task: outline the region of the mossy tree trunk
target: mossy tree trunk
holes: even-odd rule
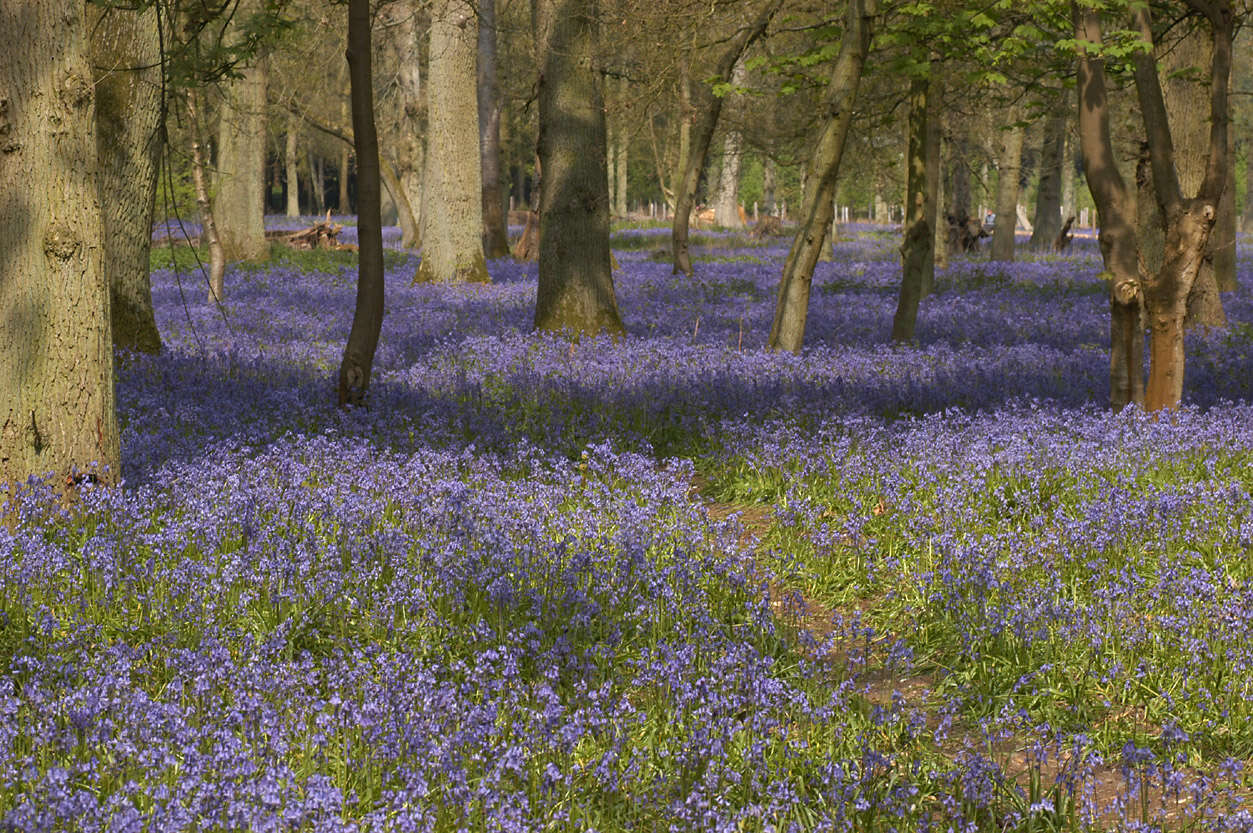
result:
[[[87,472],[97,465],[96,477],[108,483],[119,476],[120,452],[115,407],[108,279],[105,274],[97,163],[93,75],[89,55],[85,4],[42,0],[0,4],[0,31],[22,35],[11,39],[0,67],[0,488],[50,473],[68,487],[75,472]]]
[[[477,8],[479,15],[477,81],[477,98],[479,122],[482,188],[483,246],[486,257],[493,259],[507,256],[509,252],[506,211],[501,168],[501,121],[503,102],[500,85],[497,76],[497,33],[495,0],[478,0]]]
[[[96,93],[96,136],[98,160],[98,181],[102,215],[104,268],[109,284],[113,343],[116,347],[157,354],[162,347],[154,316],[149,272],[152,223],[161,148],[160,41],[156,7],[138,10],[87,4],[87,18]]]
[[[1052,248],[1061,229],[1062,175],[1066,114],[1059,109],[1050,113],[1045,122],[1040,154],[1040,172],[1032,230],[1029,246],[1033,251],[1047,251]]]
[[[892,327],[892,340],[899,343],[914,341],[918,307],[930,272],[934,271],[934,220],[935,188],[928,176],[929,141],[935,138],[929,124],[929,77],[917,77],[911,81],[909,95],[907,166],[907,182],[903,242],[901,247],[902,263],[902,283]]]

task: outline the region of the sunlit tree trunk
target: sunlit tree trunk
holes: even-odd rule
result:
[[[616,178],[614,193],[614,213],[624,218],[628,215],[628,195],[629,149],[631,133],[623,118],[616,134],[616,149],[614,155],[615,163],[614,167]],[[628,82],[626,78],[619,78],[619,101],[621,107],[625,107],[628,97]]]
[[[337,397],[340,406],[364,404],[369,384],[384,312],[383,257],[378,143],[374,118],[373,98],[370,0],[350,0],[348,10],[347,56],[352,90],[351,103],[355,157],[357,161],[358,241],[358,282],[353,320],[338,374]]]
[[[135,11],[87,4],[87,14],[96,97],[96,135],[98,159],[98,181],[102,211],[104,266],[109,285],[113,343],[116,347],[152,353],[160,352],[161,342],[154,318],[149,271],[151,231],[161,144],[160,121],[160,53],[156,8]]]
[[[115,482],[119,475],[120,453],[115,407],[108,281],[104,270],[91,67],[84,4],[29,0],[0,5],[0,31],[10,34],[0,66],[0,323],[0,487],[52,473],[60,486],[77,471],[86,472],[95,464],[108,468],[96,474],[102,482]]]
[[[1020,187],[1019,181],[1024,140],[1024,127],[1014,125],[1000,134],[1001,145],[998,161],[998,178],[995,227],[989,257],[995,261],[1012,261],[1014,257],[1017,205]],[[1010,117],[1016,119],[1016,114]]]
[[[423,181],[422,235],[423,253],[415,280],[421,282],[457,283],[490,281],[483,250],[482,180],[478,112],[476,61],[478,45],[476,9],[466,0],[440,0],[432,10],[428,96],[428,138]]]
[[[217,303],[224,299],[225,254],[217,229],[213,206],[207,184],[207,161],[202,138],[204,134],[199,99],[200,93],[198,89],[193,88],[187,91],[187,107],[188,111],[193,187],[202,229],[202,244],[208,248],[210,259],[207,280],[208,302]]]
[[[477,97],[480,139],[482,188],[483,246],[486,257],[493,259],[507,256],[509,252],[504,194],[501,173],[501,117],[503,104],[497,74],[497,33],[495,0],[478,0],[477,6],[479,18],[477,78]]]
[[[733,128],[727,130],[723,142],[723,152],[717,191],[714,200],[715,224],[722,227],[736,229],[744,227],[739,214],[739,184],[741,161],[742,138],[739,131]],[[735,65],[730,82],[737,87],[742,87],[746,79],[745,63],[742,57]]]
[[[834,212],[834,196],[840,161],[852,119],[853,108],[870,42],[873,18],[876,12],[876,0],[851,0],[848,6],[845,30],[820,111],[826,114],[826,120],[808,166],[808,179],[816,185],[809,190],[800,212],[800,225],[783,268],[769,342],[770,349],[798,352],[802,346],[813,270]]]
[[[264,210],[266,144],[266,98],[267,76],[263,59],[255,58],[253,64],[243,69],[241,77],[231,82],[224,91],[219,123],[217,164],[218,184],[215,202],[215,216],[227,261],[260,260],[268,258],[268,245],[265,238]],[[255,3],[241,2],[236,14],[237,20],[254,9]]]
[[[562,332],[572,336],[619,333],[623,330],[614,292],[609,244],[610,216],[606,160],[607,142],[603,94],[598,76],[599,62],[598,25],[595,0],[532,0],[535,41],[540,63],[538,156],[543,179],[540,195],[539,222],[539,272],[535,318],[536,329]]]
[[[286,217],[293,218],[299,216],[299,186],[298,167],[299,159],[298,152],[297,117],[293,115],[288,118],[287,130],[285,138],[285,151],[284,158],[287,193],[286,198]]]

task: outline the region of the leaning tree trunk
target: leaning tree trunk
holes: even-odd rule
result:
[[[689,224],[701,172],[704,167],[712,137],[721,113],[724,98],[714,94],[713,83],[729,83],[736,64],[750,45],[763,34],[781,4],[781,0],[768,0],[761,7],[753,20],[741,28],[729,39],[723,43],[722,50],[715,57],[713,71],[705,81],[688,86],[694,93],[693,112],[689,151],[681,176],[676,179],[676,203],[672,234],[675,274],[682,273],[690,277],[694,275],[689,249]]]
[[[484,255],[491,260],[509,255],[504,193],[501,174],[501,137],[500,132],[503,101],[497,75],[497,33],[495,0],[478,0],[479,27],[477,45],[477,98],[481,157],[483,240]]]
[[[563,332],[575,337],[606,332],[616,334],[623,331],[611,275],[610,218],[606,164],[606,129],[604,105],[598,74],[598,25],[595,0],[532,0],[535,40],[540,61],[538,157],[543,176],[539,214],[539,273],[535,320],[536,329]]]
[[[264,208],[266,147],[266,98],[267,76],[263,61],[258,57],[255,64],[244,69],[242,77],[231,82],[225,91],[220,117],[217,163],[218,185],[215,203],[218,224],[226,259],[230,261],[267,259],[268,244],[265,238]],[[236,18],[245,13],[246,4],[241,3]]]
[[[209,303],[220,303],[224,296],[225,255],[217,229],[212,202],[209,194],[206,171],[207,163],[203,149],[203,128],[200,112],[198,88],[190,88],[187,93],[187,102],[189,126],[193,187],[202,229],[202,242],[207,246],[210,257],[209,272],[207,276]]]
[[[359,274],[354,315],[338,375],[337,398],[340,406],[364,404],[384,313],[383,257],[378,143],[374,118],[372,80],[370,0],[350,0],[348,12],[347,58],[350,72],[354,150],[357,163],[358,239]]]
[[[100,200],[102,213],[104,269],[109,283],[113,342],[115,347],[157,354],[162,347],[154,316],[149,269],[152,223],[161,145],[160,53],[157,11],[154,7],[136,12],[87,4],[87,17],[96,92],[96,133]]]
[[[120,451],[115,408],[109,290],[100,243],[103,231],[98,191],[92,67],[89,60],[84,4],[30,0],[0,5],[0,31],[15,33],[0,64],[0,322],[0,494],[7,484],[22,484],[30,477],[52,474],[69,490],[76,472],[93,474],[111,484],[119,477]]]
[[[989,258],[994,261],[1012,261],[1014,257],[1017,208],[1024,136],[1024,128],[1017,124],[1001,134],[1001,150],[998,161],[998,179],[995,226]]]
[[[415,282],[461,283],[490,281],[483,250],[482,180],[477,97],[476,58],[478,47],[476,9],[466,0],[440,0],[433,9],[430,31],[430,56],[428,92],[429,131],[423,183],[422,232],[423,251]]]
[[[934,269],[934,231],[933,220],[935,196],[934,184],[928,181],[928,139],[932,138],[928,117],[930,81],[926,76],[911,80],[909,100],[907,158],[907,185],[904,224],[905,229],[902,247],[902,283],[892,327],[892,341],[905,344],[914,340],[917,313],[928,269]]]
[[[799,352],[802,346],[813,271],[834,212],[834,198],[839,166],[852,118],[853,109],[864,63],[869,50],[873,18],[876,12],[876,0],[850,0],[847,11],[846,26],[827,90],[820,105],[827,118],[808,166],[807,177],[814,185],[808,192],[800,213],[801,222],[783,269],[769,343],[770,348]]]
[[[1029,247],[1034,251],[1048,251],[1053,247],[1061,228],[1062,171],[1066,116],[1062,111],[1050,113],[1045,123],[1040,156],[1040,173],[1032,231]]]
[[[1143,356],[1143,328],[1140,308],[1139,251],[1135,221],[1135,197],[1128,189],[1118,170],[1110,136],[1108,95],[1105,82],[1104,63],[1098,52],[1101,41],[1100,19],[1096,10],[1072,5],[1076,39],[1079,49],[1077,88],[1079,141],[1086,178],[1100,218],[1099,241],[1107,280],[1110,286],[1111,328],[1110,359],[1110,404],[1115,411],[1144,401]]]

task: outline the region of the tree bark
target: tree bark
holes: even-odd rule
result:
[[[482,176],[478,116],[476,62],[478,47],[477,21],[474,7],[466,0],[439,0],[432,12],[428,93],[429,109],[428,142],[423,180],[422,236],[423,252],[414,282],[462,283],[490,281],[483,250]]]
[[[284,156],[286,183],[286,216],[290,218],[298,217],[300,213],[299,209],[298,142],[296,126],[298,120],[296,116],[289,114],[285,142],[285,152]]]
[[[500,128],[502,108],[501,92],[497,77],[497,33],[495,0],[478,0],[477,6],[479,17],[477,79],[477,95],[481,158],[483,238],[483,247],[486,258],[493,259],[507,256],[509,252],[505,211],[505,200],[501,176],[501,145]]]
[[[609,240],[610,231],[605,110],[598,72],[598,25],[595,0],[531,0],[535,39],[540,61],[538,157],[543,178],[539,212],[539,273],[535,319],[536,329],[562,332],[574,337],[607,332],[615,335],[623,331],[612,279]]]
[[[1111,291],[1110,400],[1112,408],[1117,411],[1129,404],[1142,404],[1144,400],[1143,359],[1143,332],[1139,300],[1138,243],[1134,217],[1134,196],[1128,190],[1118,170],[1109,131],[1109,104],[1105,81],[1104,62],[1095,49],[1101,42],[1100,17],[1094,9],[1073,4],[1072,8],[1079,51],[1078,64],[1078,107],[1079,139],[1086,178],[1100,217],[1099,240],[1106,275]]]
[[[133,11],[87,4],[87,14],[96,97],[95,111],[99,193],[102,213],[104,269],[109,283],[113,342],[115,347],[157,354],[162,347],[154,316],[149,271],[151,233],[161,146],[160,51],[156,8]]]
[[[770,348],[799,352],[802,346],[813,270],[834,210],[834,197],[840,162],[852,118],[853,107],[870,43],[873,19],[876,8],[875,0],[850,0],[847,11],[846,26],[827,90],[821,103],[821,112],[825,114],[825,122],[808,166],[808,179],[816,185],[808,191],[800,213],[801,222],[783,269],[769,343]]]
[[[1146,133],[1154,193],[1165,224],[1165,254],[1160,268],[1144,275],[1142,293],[1150,330],[1150,372],[1145,394],[1145,408],[1152,410],[1177,407],[1181,400],[1185,365],[1183,331],[1189,296],[1202,268],[1228,174],[1228,89],[1230,76],[1233,15],[1229,0],[1212,3],[1195,2],[1191,4],[1206,17],[1210,29],[1209,138],[1204,171],[1194,198],[1186,199],[1182,190],[1170,124],[1156,59],[1151,54],[1137,53],[1133,56],[1137,92]],[[1132,14],[1143,38],[1153,41],[1148,7],[1135,7]]]
[[[904,224],[905,229],[902,247],[902,283],[892,327],[892,341],[905,344],[914,340],[916,319],[928,267],[934,268],[934,228],[931,224],[935,195],[933,184],[927,181],[928,141],[933,132],[929,129],[928,108],[929,78],[919,77],[911,80],[909,96],[908,135],[906,162],[907,183]]]
[[[350,74],[354,147],[358,170],[357,174],[359,270],[354,316],[338,375],[337,395],[339,406],[364,405],[384,312],[383,259],[379,157],[373,105],[370,0],[350,0],[348,11],[347,56]]]
[[[0,66],[0,321],[0,487],[51,473],[70,490],[75,473],[90,473],[109,484],[119,477],[120,448],[115,411],[109,290],[100,243],[103,227],[99,200],[92,69],[89,59],[84,4],[29,0],[0,6],[0,31],[13,33]]]
[[[1158,73],[1173,149],[1179,185],[1183,192],[1194,193],[1200,186],[1205,174],[1208,137],[1208,104],[1204,83],[1195,80],[1194,70],[1210,65],[1212,46],[1208,33],[1198,26],[1168,48],[1156,48]],[[1218,275],[1215,269],[1216,246],[1221,246],[1222,231],[1216,224],[1188,300],[1185,327],[1224,327],[1226,320],[1219,295]],[[1155,199],[1151,165],[1145,164],[1137,182],[1141,196],[1138,213],[1138,229],[1142,256],[1150,273],[1158,272],[1164,260],[1166,221]],[[1234,259],[1221,260],[1230,271],[1227,280],[1234,281]],[[1231,224],[1229,243],[1234,254],[1234,225]]]
[[[218,177],[215,212],[226,261],[263,260],[269,256],[264,227],[267,79],[263,58],[256,58],[253,65],[244,69],[242,77],[230,83],[225,91],[220,116],[217,163]],[[241,2],[236,19],[253,10],[255,4]]]
[[[1029,245],[1033,251],[1047,251],[1052,248],[1061,228],[1062,174],[1066,116],[1061,110],[1049,114],[1045,123],[1040,155],[1041,163],[1032,234]]]
[[[672,231],[675,274],[682,273],[690,277],[694,275],[689,250],[689,223],[701,172],[705,164],[709,147],[721,113],[723,98],[714,95],[711,84],[702,82],[688,88],[694,95],[689,153],[686,158],[682,176],[677,181],[676,205]],[[736,64],[750,45],[763,34],[781,4],[781,0],[768,0],[757,11],[756,16],[724,43],[721,51],[714,57],[712,73],[707,77],[712,82],[726,83],[730,80]]]
[[[207,185],[206,164],[202,138],[204,134],[199,103],[199,90],[194,88],[187,91],[187,104],[189,124],[193,187],[201,222],[203,242],[207,245],[210,257],[209,271],[207,277],[208,301],[212,304],[221,302],[224,297],[225,256],[217,228],[212,204]]]
[[[994,261],[1014,261],[1017,205],[1020,187],[1019,181],[1024,140],[1024,128],[1019,124],[1002,132],[1000,137],[1001,145],[998,161],[998,178],[995,225],[989,258]],[[1010,116],[1017,119],[1016,113]]]
[[[614,192],[614,213],[623,218],[627,217],[629,211],[628,200],[629,145],[632,132],[627,127],[625,117],[619,121],[620,126],[616,133],[616,149],[614,154],[615,162],[614,168],[616,176]],[[626,78],[619,78],[619,97],[620,107],[625,108],[628,98],[628,82]]]
[[[741,229],[744,224],[739,215],[739,182],[741,163],[742,136],[737,129],[727,129],[723,143],[723,151],[717,192],[714,200],[715,224],[724,228]],[[737,87],[743,87],[746,77],[746,71],[743,57],[736,63],[732,73],[731,83]]]

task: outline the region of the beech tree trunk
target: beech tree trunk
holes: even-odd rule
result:
[[[0,322],[0,467],[0,488],[50,474],[71,490],[75,473],[94,473],[99,480],[111,484],[119,477],[120,451],[115,409],[109,287],[100,243],[103,231],[98,192],[93,75],[89,58],[85,4],[29,0],[0,5],[0,31],[21,34],[10,38],[0,68]]]
[[[532,0],[535,40],[540,62],[538,157],[543,179],[540,195],[539,222],[539,273],[535,320],[536,329],[560,332],[576,337],[607,332],[615,335],[623,331],[611,273],[610,216],[606,161],[607,143],[604,102],[598,73],[598,24],[595,0]]]
[[[384,312],[383,258],[378,140],[374,121],[370,0],[349,0],[348,15],[347,56],[350,74],[354,149],[357,165],[358,231],[358,253],[359,271],[354,316],[338,375],[337,395],[339,406],[364,405]]]
[[[285,142],[285,153],[284,157],[286,182],[286,216],[291,218],[298,217],[300,213],[299,209],[298,142],[296,125],[298,120],[296,116],[289,114]]]
[[[852,118],[853,108],[865,60],[869,50],[873,18],[876,12],[876,0],[850,0],[847,11],[846,25],[829,84],[821,102],[821,112],[825,114],[825,122],[807,169],[808,181],[814,184],[807,192],[800,214],[800,226],[794,239],[782,272],[769,342],[770,348],[799,352],[802,346],[813,270],[834,212],[834,197],[840,162]]]
[[[1045,123],[1040,156],[1040,171],[1030,248],[1035,251],[1049,251],[1053,247],[1061,227],[1062,174],[1066,116],[1062,111],[1050,113]]]
[[[161,145],[160,56],[158,21],[155,7],[136,11],[87,4],[87,18],[96,95],[95,109],[99,188],[103,227],[104,270],[109,283],[113,346],[157,354],[162,347],[153,312],[149,267],[152,223]]]
[[[262,260],[268,258],[268,244],[265,238],[264,219],[265,189],[267,76],[263,60],[257,57],[254,64],[244,69],[242,77],[231,82],[224,91],[219,123],[217,164],[218,184],[215,202],[215,217],[227,261]],[[241,2],[236,14],[236,20],[255,9],[255,3]]]
[[[714,56],[713,71],[706,78],[710,83],[703,81],[687,87],[693,99],[690,145],[682,176],[677,179],[676,204],[672,232],[675,274],[694,275],[689,250],[689,224],[701,173],[705,163],[713,134],[717,126],[724,99],[714,95],[711,84],[715,82],[726,83],[730,81],[735,66],[749,46],[763,34],[781,4],[781,0],[767,0],[758,10],[754,18],[723,43],[720,52]]]
[[[998,163],[998,178],[995,225],[989,258],[994,261],[1014,261],[1015,233],[1017,219],[1017,205],[1020,187],[1019,181],[1024,140],[1024,127],[1014,126],[1002,132],[1000,138],[1001,145]],[[1016,120],[1017,116],[1013,113],[1010,117]]]
[[[426,164],[423,179],[422,237],[423,251],[415,282],[457,283],[490,281],[483,250],[482,180],[476,66],[478,47],[477,20],[474,7],[466,0],[440,0],[432,10],[428,96],[429,119]]]
[[[501,172],[501,133],[502,96],[497,77],[497,33],[495,0],[478,0],[477,5],[479,17],[477,79],[477,96],[481,154],[483,245],[485,256],[491,260],[509,255],[504,195]]]
[[[906,343],[914,340],[916,319],[928,268],[934,269],[934,184],[928,181],[927,163],[929,154],[928,141],[932,136],[928,116],[928,77],[911,79],[909,95],[907,165],[907,182],[902,253],[902,284],[892,328],[892,341]]]

